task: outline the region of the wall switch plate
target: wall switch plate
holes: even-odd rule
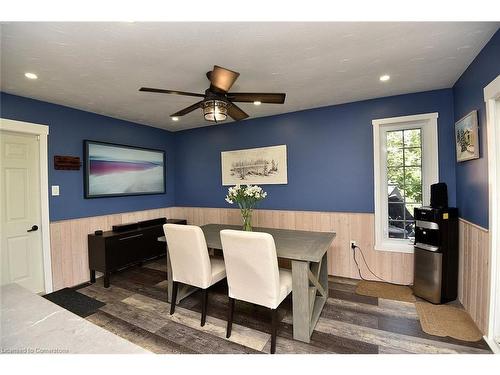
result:
[[[52,196],[59,196],[60,194],[59,185],[52,185],[51,188],[51,192]]]

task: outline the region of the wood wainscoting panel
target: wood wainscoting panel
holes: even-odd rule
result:
[[[459,275],[458,292],[459,300],[471,316],[482,332],[486,335],[488,328],[489,301],[490,285],[490,262],[489,239],[489,231],[465,220],[459,218]]]

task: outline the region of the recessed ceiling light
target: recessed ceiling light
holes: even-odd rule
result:
[[[254,101],[253,104],[257,106],[261,105],[262,104],[261,101]]]
[[[390,77],[389,75],[384,75],[380,76],[379,80],[383,82],[387,81],[391,78]]]
[[[38,78],[38,77],[35,73],[27,72],[24,74],[26,78],[34,80]]]
[[[179,121],[179,117],[175,116],[174,116],[170,118],[172,119],[170,120],[175,121]]]

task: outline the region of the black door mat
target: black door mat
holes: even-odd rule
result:
[[[106,304],[102,302],[82,294],[70,288],[65,288],[58,291],[48,294],[44,295],[43,297],[52,302],[68,310],[73,313],[78,315],[84,318],[94,313],[101,307]]]

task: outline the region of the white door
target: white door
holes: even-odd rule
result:
[[[36,293],[44,292],[43,256],[41,229],[39,151],[39,139],[37,135],[11,132],[2,130],[0,134],[0,226],[1,284],[16,283]]]

